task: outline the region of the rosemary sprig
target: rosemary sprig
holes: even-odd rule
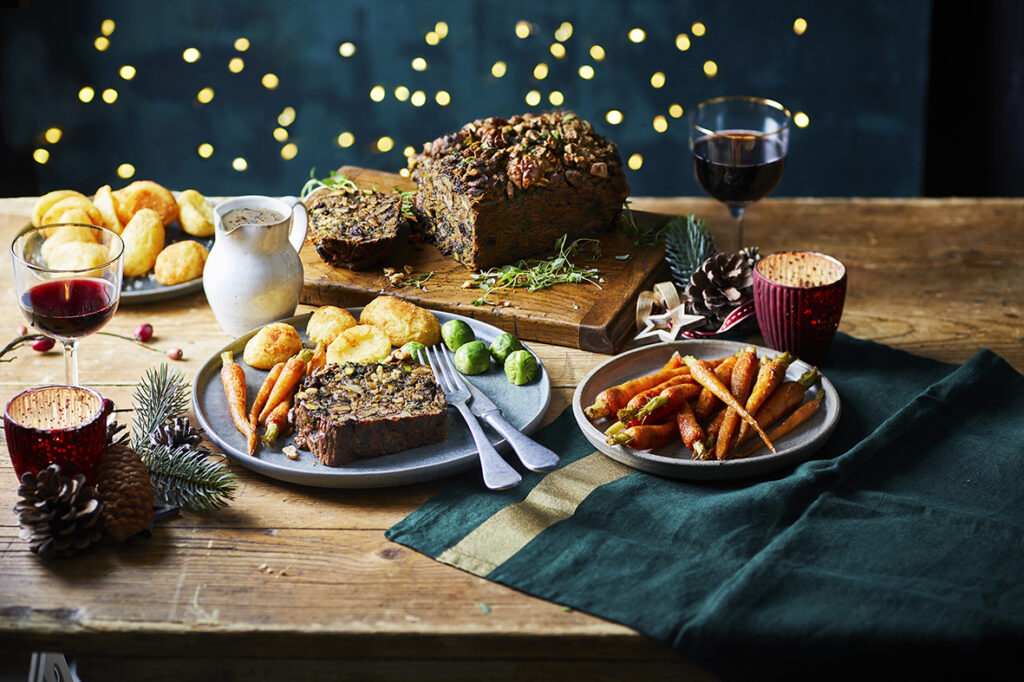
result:
[[[555,255],[548,259],[524,259],[514,264],[489,269],[473,275],[469,281],[469,286],[484,290],[485,294],[472,302],[476,306],[489,304],[488,297],[492,292],[508,289],[522,288],[532,292],[563,283],[587,283],[592,284],[600,289],[598,269],[593,267],[581,267],[573,263],[574,259],[586,250],[590,251],[591,259],[595,261],[601,257],[601,241],[591,238],[581,238],[567,244],[567,235],[562,235],[554,244]]]

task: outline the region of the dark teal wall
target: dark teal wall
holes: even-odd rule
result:
[[[295,2],[129,2],[29,3],[29,9],[3,11],[1,116],[5,146],[23,188],[28,182],[39,192],[64,186],[90,191],[103,184],[123,185],[115,169],[131,162],[137,178],[152,178],[174,188],[195,187],[209,194],[297,192],[310,171],[350,163],[395,171],[405,165],[402,152],[477,117],[549,108],[548,94],[555,89],[564,94],[564,107],[578,112],[618,144],[624,158],[640,153],[644,165],[628,175],[636,195],[701,194],[689,162],[685,121],[667,116],[674,102],[688,109],[702,99],[723,94],[754,94],[775,99],[810,116],[810,125],[794,131],[786,174],[775,195],[917,195],[921,191],[930,9],[929,2],[694,1],[436,2],[344,0]],[[297,117],[286,129],[298,155],[285,161],[272,134],[284,107],[294,107]],[[574,27],[562,60],[550,54],[555,30],[566,20]],[[426,92],[428,103],[418,108],[393,96],[398,85]],[[106,51],[93,47],[105,18],[117,22]],[[440,20],[448,23],[448,36],[432,47],[423,38]],[[64,131],[59,143],[45,144],[40,135],[52,125]],[[37,147],[51,152],[46,165],[25,161]],[[98,90],[92,103],[81,103],[76,93],[86,84]],[[354,133],[356,144],[344,150],[335,141],[342,130]],[[268,91],[259,80],[268,71],[280,77],[279,88]],[[525,40],[515,37],[515,24],[530,21],[534,33]],[[395,139],[393,151],[378,153],[374,144],[383,135]],[[181,52],[192,45],[202,52],[197,63],[185,63]],[[532,108],[523,100],[529,90],[539,90],[544,103]],[[677,34],[688,33],[692,47],[683,53],[674,46]],[[503,79],[491,76],[491,65],[500,59],[509,65]],[[666,115],[669,130],[658,134],[651,125],[655,115]],[[341,58],[337,47],[347,40],[357,45],[353,57]],[[368,95],[375,84],[385,86],[388,95],[378,104]],[[195,95],[206,86],[214,89],[213,101],[199,105]],[[604,118],[610,108],[622,111],[624,122],[611,126]],[[228,61],[237,55],[246,61],[242,73],[229,73]],[[627,32],[637,26],[647,33],[643,43],[630,43]],[[123,64],[135,66],[138,75],[126,82],[117,74]],[[718,76],[708,79],[701,67],[709,59],[718,63]],[[667,76],[664,88],[652,88],[649,77],[658,70]],[[593,80],[580,79],[577,69],[586,63],[596,68]],[[433,99],[438,89],[450,92],[451,104],[440,107]],[[206,141],[215,147],[210,159],[200,158],[196,149]],[[546,79],[533,78],[534,65],[544,62],[550,69]],[[113,105],[99,100],[104,87],[118,90]],[[607,52],[602,62],[592,59],[588,50],[597,43]],[[252,46],[241,54],[232,45],[242,35]],[[809,23],[803,36],[792,30],[798,16]],[[231,169],[236,156],[248,160],[245,173]],[[691,34],[695,20],[708,28],[703,38]],[[426,58],[426,71],[412,70],[413,57]]]

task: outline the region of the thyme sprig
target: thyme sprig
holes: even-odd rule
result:
[[[579,238],[567,244],[567,235],[563,235],[554,242],[554,255],[548,259],[523,259],[514,264],[493,268],[474,274],[468,282],[469,287],[482,289],[485,293],[471,303],[476,306],[489,304],[488,298],[492,292],[518,288],[535,291],[566,283],[589,283],[601,289],[598,269],[594,267],[582,267],[572,262],[579,256],[585,256],[587,251],[593,262],[601,258],[601,241],[591,238]]]

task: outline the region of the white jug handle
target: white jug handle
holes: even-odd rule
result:
[[[281,197],[281,200],[292,205],[293,209],[292,224],[289,236],[289,241],[297,253],[301,250],[306,238],[308,229],[308,217],[304,203],[297,197],[291,196]]]

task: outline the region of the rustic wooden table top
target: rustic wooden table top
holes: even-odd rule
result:
[[[0,462],[0,576],[0,657],[25,657],[33,649],[76,653],[82,674],[105,669],[102,679],[191,679],[220,674],[222,679],[327,679],[322,670],[359,679],[507,679],[528,672],[540,680],[585,675],[594,680],[703,678],[704,673],[667,648],[625,627],[539,600],[433,561],[385,539],[382,533],[442,488],[444,481],[383,490],[325,490],[280,483],[232,466],[240,482],[238,498],[227,510],[208,515],[185,514],[159,525],[152,539],[121,547],[105,547],[70,560],[43,562],[18,537],[15,476],[5,452]],[[760,202],[747,212],[746,241],[762,250],[807,249],[829,253],[848,265],[849,289],[840,331],[940,360],[960,363],[984,347],[997,352],[1020,371],[1024,363],[1024,200],[1014,199],[777,199]],[[186,358],[174,366],[190,375],[230,337],[219,329],[201,293],[170,301],[122,306],[106,329],[128,335],[142,321],[155,326],[157,347],[181,346]],[[80,378],[125,408],[143,371],[165,358],[114,338],[94,335],[80,345]],[[550,371],[553,387],[548,422],[567,406],[578,381],[606,356],[550,345],[532,345]],[[63,382],[63,360],[57,351],[42,355],[23,349],[14,362],[0,365],[0,402],[31,386]],[[695,213],[707,219],[720,244],[732,246],[732,226],[725,209],[708,199],[634,199],[635,208],[669,214]],[[0,342],[13,337],[21,320],[9,264],[0,266]],[[27,222],[33,199],[0,199],[0,242],[6,245]]]

